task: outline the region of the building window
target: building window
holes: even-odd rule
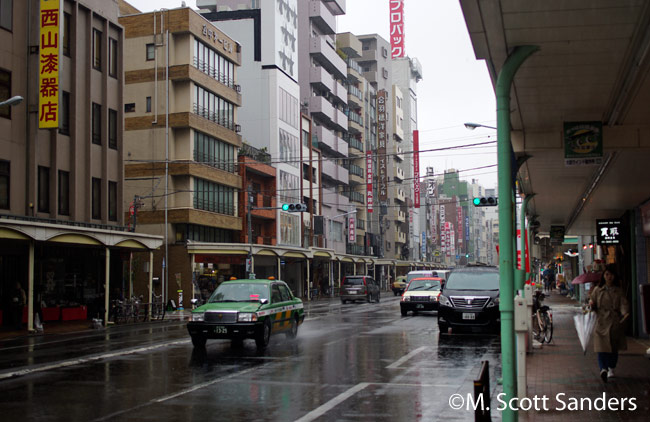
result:
[[[101,51],[102,37],[102,32],[96,29],[93,29],[93,38],[92,43],[93,41],[92,60],[92,65],[94,69],[101,71],[102,60],[101,59],[102,49]]]
[[[148,96],[150,97],[146,97],[146,112],[149,113],[152,111],[152,97]]]
[[[61,215],[69,215],[69,172],[60,170],[58,172],[58,213]]]
[[[234,112],[235,108],[234,104],[197,85],[195,88],[195,94],[194,113],[199,115],[231,130],[235,130],[236,126],[234,120]]]
[[[109,148],[117,149],[117,111],[115,110],[109,109],[109,122],[108,120],[109,126]]]
[[[13,0],[0,0],[0,27],[7,30],[12,31],[12,30]]]
[[[196,130],[194,140],[194,161],[223,170],[231,173],[235,173],[237,169],[237,160],[236,149],[233,145],[226,143],[197,131]]]
[[[282,88],[280,88],[279,103],[279,108],[278,110],[280,119],[295,128],[299,128],[299,123],[300,111],[298,99],[293,96]]]
[[[92,103],[92,143],[94,144],[101,145],[101,104]]]
[[[135,103],[126,103],[124,106],[124,112],[126,113],[135,112],[136,110],[136,108]]]
[[[38,212],[49,212],[49,173],[50,169],[48,167],[38,166]]]
[[[69,135],[70,127],[70,94],[65,91],[61,91],[61,99],[59,121],[59,132],[65,135]]]
[[[91,210],[93,219],[101,219],[101,179],[97,178],[92,178],[92,203]]]
[[[68,57],[71,55],[70,50],[70,42],[71,32],[70,34],[71,15],[64,12],[63,15],[63,27],[62,42],[62,46],[63,54]]]
[[[198,178],[194,178],[194,208],[234,216],[235,214],[235,189],[230,187]]]
[[[152,43],[146,45],[146,59],[147,61],[154,60],[155,58],[155,45]]]
[[[0,160],[0,209],[10,209],[10,162],[5,160]]]
[[[109,38],[109,76],[117,78],[118,60],[118,44],[117,39]]]
[[[117,221],[117,182],[109,181],[108,184],[108,219],[111,221]]]
[[[0,70],[0,99],[7,99],[11,98],[11,72],[1,69]],[[11,120],[11,106],[8,105],[0,107],[0,116]]]

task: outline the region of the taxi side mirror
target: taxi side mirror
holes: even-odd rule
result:
[[[265,304],[269,303],[269,299],[265,298],[261,298],[263,299],[260,299],[260,303],[261,305],[265,305]]]

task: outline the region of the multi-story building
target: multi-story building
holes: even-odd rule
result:
[[[241,126],[241,134],[245,142],[254,147],[271,155],[271,163],[276,169],[276,204],[303,202],[301,146],[301,116],[298,55],[299,42],[298,31],[298,0],[265,1],[219,0],[199,0],[196,5],[204,10],[202,15],[242,44],[241,66],[238,71],[238,81],[242,88],[242,105],[238,110],[238,122]],[[299,281],[305,279],[307,272],[307,253],[303,247],[303,220],[307,217],[298,213],[291,213],[276,209],[276,232],[277,244],[274,252],[254,257],[254,264],[270,265],[273,260],[283,279],[289,283],[293,291],[302,294],[304,285]]]
[[[0,321],[23,323],[32,331],[35,300],[43,300],[43,320],[65,320],[108,317],[108,303],[115,290],[130,285],[130,277],[123,278],[123,266],[127,265],[132,251],[151,251],[161,244],[161,237],[130,233],[125,226],[122,196],[124,185],[122,151],[123,28],[118,24],[118,7],[115,2],[66,0],[53,2],[42,10],[37,1],[3,2],[0,11],[0,102],[17,95],[24,98],[20,104],[0,106],[0,298]],[[12,315],[9,299],[18,281],[27,294],[27,303],[21,315]],[[132,294],[130,289],[115,294]]]
[[[379,212],[378,218],[379,238],[382,238],[380,256],[384,258],[402,259],[406,250],[408,227],[408,213],[406,207],[406,193],[402,186],[405,176],[403,172],[397,172],[398,163],[405,159],[401,153],[400,143],[405,139],[397,133],[394,127],[395,117],[394,104],[395,93],[393,89],[390,53],[390,43],[376,34],[358,35],[362,45],[361,57],[357,59],[362,71],[362,76],[366,79],[382,102],[385,97],[385,104],[377,104],[377,114],[385,120],[377,122],[377,146],[375,180],[374,206]],[[382,186],[381,173],[383,168],[386,172],[385,197],[381,193]],[[382,145],[385,152],[381,155]]]
[[[313,1],[298,1],[298,65],[300,72],[300,102],[306,108],[311,119],[313,135],[317,137],[319,147],[322,152],[322,212],[327,224],[324,246],[340,254],[345,254],[348,241],[349,218],[355,218],[352,212],[355,208],[354,202],[349,199],[350,172],[346,160],[349,153],[349,146],[346,142],[349,120],[346,114],[348,98],[347,81],[347,64],[337,53],[336,40],[336,16],[345,14],[345,0],[315,0]]]
[[[417,84],[422,78],[422,66],[416,58],[402,57],[392,59],[391,65],[392,73],[392,81],[394,88],[394,117],[395,139],[403,140],[394,146],[396,155],[395,168],[402,178],[399,182],[403,182],[401,188],[409,199],[405,210],[402,206],[400,210],[408,215],[409,220],[407,238],[407,246],[409,250],[408,259],[419,261],[420,257],[421,243],[420,208],[415,208],[413,204],[415,192],[414,185],[415,174],[414,169],[414,154],[409,152],[414,151],[413,131],[418,129],[417,114]],[[421,192],[420,203],[423,197]],[[402,154],[405,150],[408,154]]]
[[[136,204],[136,228],[138,232],[162,235],[166,242],[163,249],[156,253],[155,272],[162,272],[163,293],[181,291],[194,293],[193,272],[209,271],[214,276],[244,276],[245,256],[233,254],[226,259],[220,259],[214,243],[237,243],[244,224],[239,212],[239,194],[242,189],[242,179],[238,172],[238,149],[242,144],[237,110],[242,102],[236,73],[242,59],[240,45],[191,8],[184,8],[144,13],[124,14],[119,20],[124,29],[124,114],[125,205],[132,201]]]
[[[356,206],[355,223],[355,233],[353,243],[348,238],[347,253],[354,255],[371,255],[369,248],[370,219],[375,211],[372,196],[370,198],[370,204],[367,206],[368,194],[367,183],[368,165],[366,151],[372,152],[372,144],[368,144],[367,129],[369,122],[365,120],[367,91],[370,86],[361,74],[361,69],[356,60],[360,57],[361,47],[360,41],[351,33],[337,34],[337,46],[339,50],[345,57],[347,66],[348,116],[348,133],[346,139],[348,143],[349,158],[346,162],[346,167],[349,172],[349,185],[345,193],[352,205]],[[372,176],[372,155],[370,161],[370,173]]]

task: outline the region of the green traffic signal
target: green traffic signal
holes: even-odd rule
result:
[[[473,204],[476,206],[480,205],[481,201],[481,199],[477,197],[473,199]]]
[[[283,204],[282,206],[282,210],[284,211],[288,211],[289,209],[289,204]]]

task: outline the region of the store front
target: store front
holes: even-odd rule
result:
[[[30,220],[0,222],[0,324],[5,328],[34,330],[34,321],[37,314],[39,323],[75,321],[97,318],[107,322],[110,300],[127,297],[128,286],[132,285],[130,266],[131,250],[151,251],[162,244],[162,237],[138,234],[116,230],[42,223]],[[16,303],[17,282],[25,293],[25,300]]]

